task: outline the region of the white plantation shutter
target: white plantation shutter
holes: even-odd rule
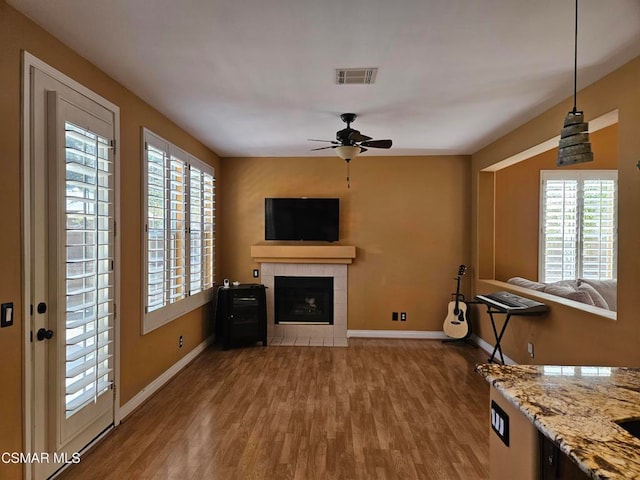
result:
[[[145,150],[146,274],[145,321],[143,331],[149,331],[206,302],[211,296],[201,297],[204,293],[212,291],[215,282],[214,273],[215,234],[214,230],[215,194],[213,169],[207,165],[145,129]]]
[[[578,182],[574,180],[547,180],[544,184],[543,209],[543,250],[545,282],[552,282],[570,278],[577,278],[576,271],[578,253],[577,248],[578,214]]]
[[[162,307],[166,304],[165,293],[166,276],[168,264],[166,246],[166,217],[165,206],[167,202],[167,198],[165,173],[167,160],[166,153],[161,149],[147,142],[147,226],[147,311],[151,312]]]
[[[203,191],[202,186],[202,172],[197,168],[192,166],[190,170],[190,201],[189,205],[190,209],[190,293],[194,294],[202,291],[202,199],[202,195]]]
[[[186,261],[187,242],[186,237],[186,185],[187,165],[184,161],[172,155],[170,166],[170,172],[168,194],[168,216],[169,242],[168,247],[169,261],[168,272],[169,276],[168,299],[169,303],[177,302],[187,296],[186,277],[187,268]]]
[[[146,230],[147,234],[147,312],[152,312],[179,301],[187,296],[186,279],[187,272],[186,259],[187,246],[186,231],[186,185],[187,173],[186,154],[182,152],[172,152],[169,144],[150,135],[146,142],[147,218]]]
[[[547,282],[581,278],[600,279],[615,279],[616,249],[616,237],[617,171],[572,171],[541,171],[541,198],[540,281]]]
[[[192,164],[190,171],[190,199],[189,203],[190,213],[190,293],[193,294],[212,287],[214,282],[215,216],[215,181],[213,175]]]
[[[202,248],[203,266],[202,275],[203,289],[208,289],[214,287],[215,275],[215,179],[212,173],[206,171],[203,175],[202,196]]]
[[[65,363],[65,404],[66,418],[70,417],[110,388],[113,367],[111,349],[114,308],[113,166],[109,153],[110,145],[108,140],[65,121],[65,155],[66,159],[65,192],[66,285],[65,316],[66,320]]]
[[[614,267],[616,259],[616,199],[617,195],[616,186],[616,181],[612,179],[585,179],[583,185],[582,246],[582,271],[580,277],[590,279],[611,279],[615,277]]]

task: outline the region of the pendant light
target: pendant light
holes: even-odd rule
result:
[[[577,46],[578,24],[578,0],[575,0],[575,22],[574,45],[574,98],[573,109],[569,112],[565,118],[561,134],[556,165],[560,167],[563,166],[593,161],[593,153],[589,142],[588,123],[584,121],[584,116],[582,111],[578,111],[576,106],[577,90]]]

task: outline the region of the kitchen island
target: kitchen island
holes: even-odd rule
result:
[[[484,364],[476,366],[476,371],[490,383],[492,404],[491,411],[490,449],[491,479],[516,478],[522,479],[571,478],[616,479],[640,479],[640,441],[637,437],[640,417],[640,368],[569,366],[503,365]],[[558,459],[553,460],[545,444],[561,452]],[[558,474],[558,465],[548,465],[554,462],[566,462]]]

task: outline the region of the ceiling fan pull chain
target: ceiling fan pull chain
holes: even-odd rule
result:
[[[346,176],[347,184],[347,188],[350,189],[350,164],[351,163],[347,162],[347,178]]]

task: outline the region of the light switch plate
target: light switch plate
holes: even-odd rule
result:
[[[509,416],[496,402],[492,400],[491,403],[491,427],[494,432],[502,441],[509,448]]]
[[[1,304],[0,321],[0,328],[8,327],[13,325],[14,308],[12,302],[6,303]]]

